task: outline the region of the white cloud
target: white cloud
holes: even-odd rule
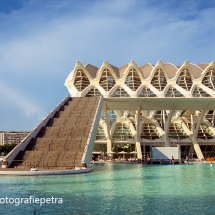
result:
[[[136,1],[109,1],[97,2],[77,11],[74,9],[76,5],[73,6],[66,1],[58,3],[54,0],[54,4],[46,3],[43,9],[39,10],[39,4],[36,0],[26,4],[25,8],[12,14],[10,19],[14,20],[18,19],[20,23],[22,35],[20,33],[12,38],[4,39],[0,44],[1,49],[0,58],[0,63],[3,69],[8,70],[12,73],[16,72],[21,73],[44,73],[44,70],[50,74],[56,73],[61,68],[63,69],[64,64],[70,60],[71,70],[76,60],[87,61],[84,63],[92,63],[100,66],[103,60],[108,59],[119,66],[133,59],[141,63],[148,61],[154,63],[161,58],[169,58],[174,63],[179,64],[188,58],[194,59],[195,63],[201,63],[200,56],[193,56],[193,49],[209,48],[209,52],[203,50],[203,56],[207,56],[212,61],[211,52],[207,39],[212,35],[214,36],[214,24],[212,18],[215,11],[214,8],[202,11],[193,19],[185,19],[182,14],[182,9],[176,11],[162,10],[158,7],[149,7],[147,4],[141,5]],[[65,14],[57,10],[66,10]],[[30,22],[31,20],[35,20],[31,26]],[[195,10],[190,12],[195,15]],[[15,28],[15,34],[19,29]],[[185,14],[190,14],[188,10]],[[182,49],[186,49],[186,54]],[[172,50],[170,53],[166,50]],[[49,12],[52,8],[53,12]]]
[[[0,95],[1,99],[0,101],[1,107],[5,106],[12,107],[17,110],[20,111],[25,114],[26,117],[30,117],[35,116],[37,117],[37,120],[41,120],[45,115],[45,112],[40,108],[36,102],[32,101],[32,99],[23,94],[21,94],[18,90],[13,88],[7,84],[1,81],[0,82]]]
[[[8,105],[16,101],[16,109],[24,110],[26,116],[33,115],[42,116],[43,112],[37,102],[44,98],[41,102],[46,105],[44,109],[53,109],[48,104],[55,104],[56,94],[61,98],[65,97],[64,81],[75,64],[76,60],[80,60],[84,64],[91,63],[99,67],[105,59],[113,65],[120,66],[130,62],[133,58],[139,66],[148,62],[155,64],[160,58],[164,62],[170,62],[177,65],[181,64],[187,59],[193,63],[211,62],[214,58],[215,42],[215,26],[214,19],[215,7],[210,7],[199,10],[197,6],[199,2],[187,5],[187,1],[182,1],[182,5],[176,1],[161,1],[154,1],[150,0],[142,1],[125,0],[91,1],[81,1],[31,0],[24,4],[23,8],[7,14],[0,14],[0,73],[1,81],[9,84],[4,84],[7,89],[7,95],[0,93]],[[30,91],[31,96],[24,93]],[[30,97],[33,102],[29,102]]]

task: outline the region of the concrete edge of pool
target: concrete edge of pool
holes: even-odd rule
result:
[[[48,175],[63,175],[74,174],[78,174],[85,173],[93,171],[93,169],[91,168],[85,168],[85,169],[65,170],[46,170],[32,171],[28,170],[18,171],[12,170],[14,171],[6,170],[5,171],[1,169],[0,171],[0,175],[10,175],[25,176]]]

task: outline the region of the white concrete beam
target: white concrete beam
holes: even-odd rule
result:
[[[200,147],[198,143],[197,137],[200,125],[201,125],[203,118],[206,112],[206,108],[205,110],[200,111],[202,112],[196,111],[197,121],[195,124],[192,114],[191,117],[192,130],[193,132],[192,139],[193,147],[196,153],[199,160],[204,160],[204,157]]]
[[[136,132],[136,141],[140,141],[140,110],[136,110],[135,118]]]
[[[167,115],[168,116],[166,121],[165,122],[164,126],[166,127],[164,127],[165,133],[165,138],[164,143],[165,141],[165,146],[170,146],[169,143],[169,130],[171,122],[172,116],[174,111],[172,108]]]
[[[111,138],[110,133],[110,123],[109,112],[106,107],[105,111],[106,117],[106,123],[107,131],[106,129],[107,135],[107,152],[111,152],[112,148]]]
[[[138,159],[142,159],[142,153],[140,141],[140,117],[141,107],[141,103],[139,103],[138,111],[137,109],[136,112],[135,116],[136,132],[136,143],[137,157]]]

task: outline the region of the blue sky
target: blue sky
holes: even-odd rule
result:
[[[186,60],[196,64],[210,62],[215,59],[215,0],[179,0],[146,0],[140,1],[136,0],[108,0],[104,1],[72,0],[0,0],[0,130],[31,130],[69,93],[63,83],[74,66],[76,61],[80,60],[84,65],[88,63],[100,67],[104,60],[118,67],[127,63],[134,59],[139,66],[148,62],[155,64],[160,58],[164,62],[170,62],[178,66]]]

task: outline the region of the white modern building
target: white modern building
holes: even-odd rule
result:
[[[179,161],[187,156],[203,160],[213,160],[215,156],[215,61],[208,63],[197,65],[192,64],[187,61],[178,66],[168,63],[163,64],[160,60],[156,65],[146,64],[138,67],[134,61],[119,68],[111,65],[105,61],[100,68],[90,65],[84,66],[78,61],[73,70],[65,81],[65,85],[71,94],[65,98],[28,134],[26,138],[9,153],[2,164],[2,168],[28,169],[35,167],[45,171],[45,175],[50,169],[58,171],[49,174],[67,174],[64,170],[84,171],[91,171],[90,162],[93,151],[106,153],[110,156],[120,155],[124,156],[134,154],[139,160],[148,153],[153,158],[160,160],[160,155],[156,157],[155,148],[162,154],[168,152],[168,159],[174,155]],[[1,174],[8,174],[8,171],[4,172]]]
[[[155,65],[149,63],[139,66],[133,60],[129,63],[118,68],[105,61],[100,68],[89,64],[84,66],[78,61],[64,83],[67,88],[72,97],[104,97],[103,108],[98,129],[94,148],[99,151],[103,151],[109,153],[123,151],[130,152],[136,150],[139,158],[144,154],[150,152],[152,146],[171,146],[180,145],[182,158],[188,155],[201,159],[215,156],[215,61],[207,63],[196,65],[186,61],[182,64],[178,66],[160,61]]]

